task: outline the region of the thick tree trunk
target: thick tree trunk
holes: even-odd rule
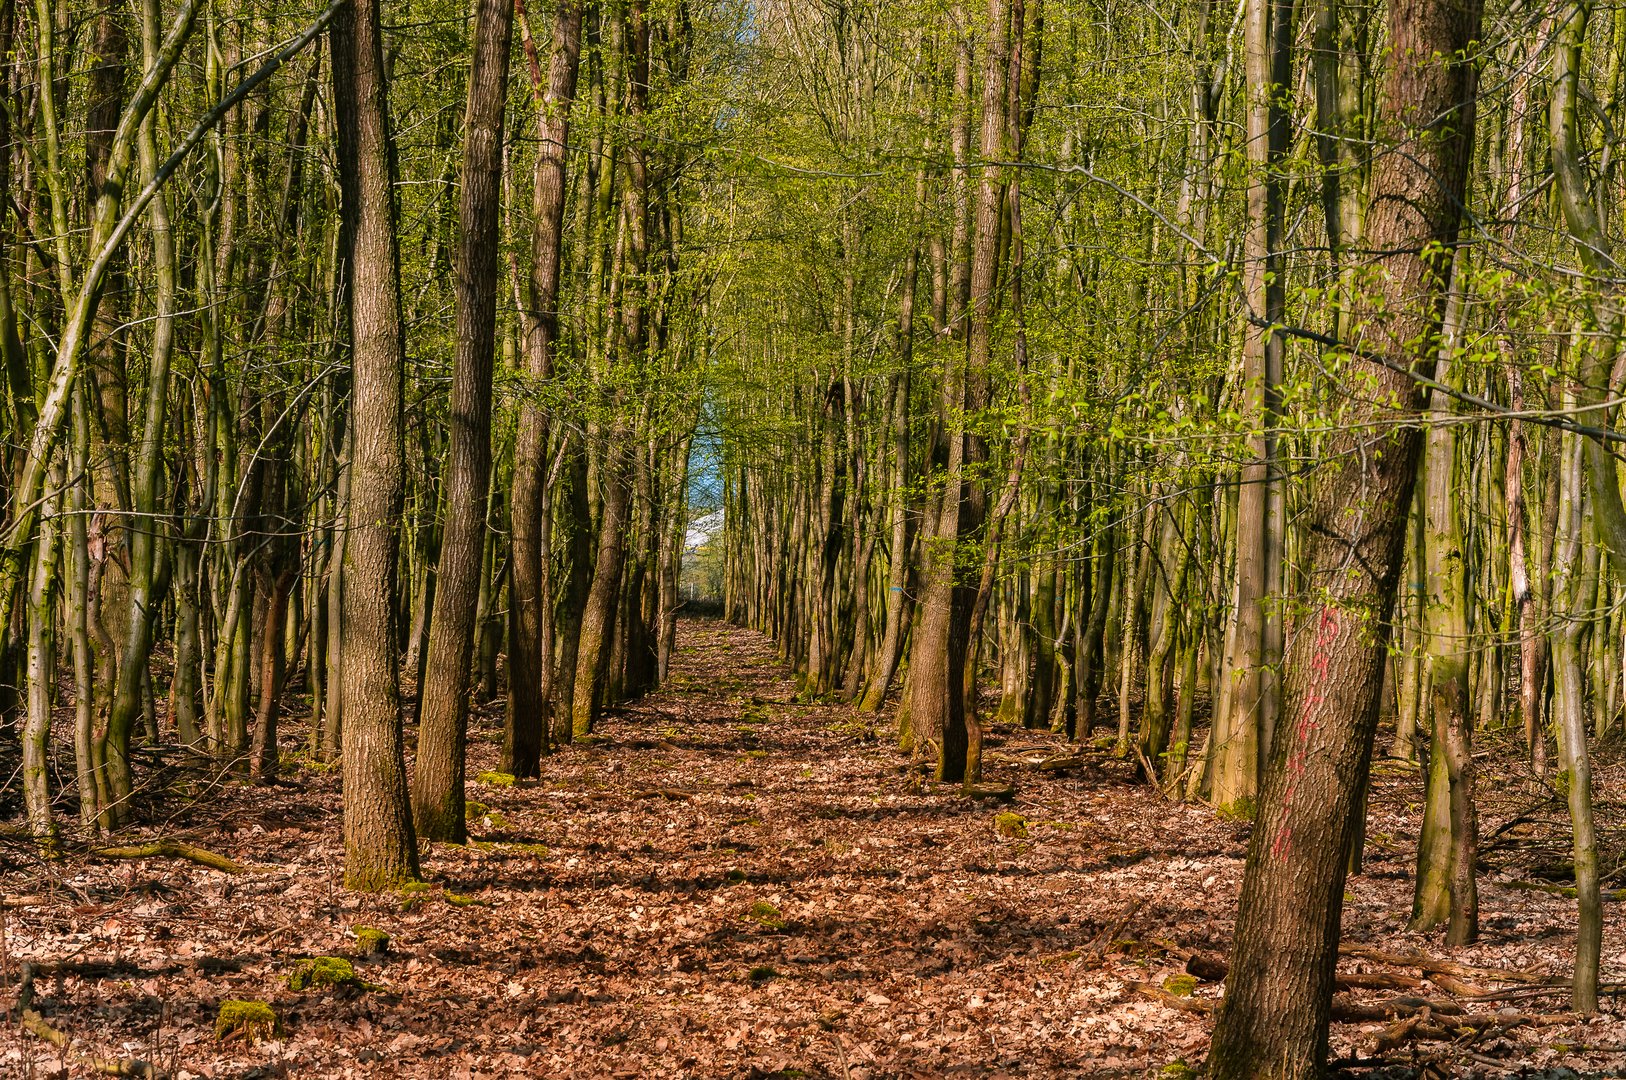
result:
[[[1320,1076],[1324,1067],[1354,802],[1370,764],[1394,597],[1421,440],[1418,428],[1386,422],[1416,417],[1422,404],[1418,387],[1404,372],[1433,366],[1448,275],[1461,217],[1474,127],[1475,71],[1471,45],[1479,39],[1480,0],[1398,0],[1388,9],[1392,61],[1381,98],[1379,130],[1390,147],[1374,163],[1368,238],[1377,253],[1376,304],[1356,313],[1366,351],[1349,358],[1351,368],[1372,390],[1366,402],[1396,401],[1399,417],[1370,403],[1359,407],[1329,444],[1311,511],[1309,563],[1314,600],[1296,635],[1288,661],[1285,721],[1264,782],[1248,856],[1224,1004],[1216,1025],[1207,1071],[1214,1080],[1295,1080]]]
[[[351,0],[337,13],[332,26],[334,101],[341,185],[347,224],[344,248],[350,269],[351,340],[353,377],[352,444],[342,607],[344,835],[346,888],[369,891],[392,887],[418,876],[417,846],[408,801],[398,669],[395,592],[398,531],[404,504],[402,429],[404,352],[380,10],[376,0]]]

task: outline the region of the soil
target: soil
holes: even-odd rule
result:
[[[38,1017],[72,1041],[66,1053],[21,1028],[15,1008],[0,1034],[0,1076],[90,1076],[89,1057],[141,1059],[174,1077],[1179,1077],[1202,1061],[1222,985],[1186,974],[1227,950],[1249,827],[1164,798],[1101,745],[1061,776],[1037,767],[1070,749],[1059,734],[998,727],[986,739],[985,780],[1015,785],[1013,802],[975,802],[912,771],[883,718],[873,724],[845,705],[802,702],[767,638],[714,621],[685,620],[669,680],[660,692],[609,715],[596,736],[547,758],[541,782],[470,781],[472,844],[424,850],[425,889],[372,897],[341,889],[338,774],[299,755],[306,734],[297,718],[284,724],[284,778],[264,787],[164,759],[140,835],[186,841],[243,863],[235,875],[176,858],[96,859],[84,847],[46,863],[13,837],[0,850],[0,971],[10,1007],[27,964]],[[1573,899],[1507,881],[1546,872],[1546,890],[1561,890],[1567,825],[1560,802],[1531,778],[1484,769],[1482,942],[1448,949],[1437,934],[1406,933],[1422,782],[1414,765],[1377,767],[1364,872],[1350,880],[1344,939],[1385,953],[1345,956],[1345,983],[1403,981],[1402,988],[1350,987],[1338,999],[1423,1015],[1394,1047],[1378,1047],[1391,1018],[1334,1023],[1333,1054],[1349,1077],[1626,1076],[1626,1021],[1610,993],[1601,1017],[1581,1024],[1565,1013],[1575,919]],[[266,1038],[214,1031],[222,1001],[269,1002],[280,1026]],[[295,991],[287,985],[300,960],[347,957],[357,979]],[[497,768],[501,714],[493,707],[475,717],[469,776]],[[1607,847],[1621,851],[1620,811],[1606,800],[1624,770],[1604,759],[1598,768]],[[1615,903],[1606,910],[1605,982],[1621,982],[1622,917]],[[1424,971],[1431,959],[1496,970],[1467,977]],[[357,928],[383,930],[387,951],[366,956]],[[1517,747],[1492,745],[1488,760],[1517,759]]]

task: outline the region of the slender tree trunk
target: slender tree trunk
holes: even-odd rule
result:
[[[30,834],[45,855],[55,856],[57,848],[57,828],[52,809],[49,785],[51,719],[56,696],[56,614],[57,562],[60,549],[55,497],[48,496],[39,513],[39,526],[28,599],[27,710],[22,735],[24,807]],[[53,468],[53,475],[60,477],[60,466]]]
[[[896,332],[898,369],[890,379],[891,488],[888,495],[889,539],[885,625],[874,668],[859,705],[860,713],[879,712],[890,689],[901,656],[908,567],[909,526],[907,517],[910,444],[909,403],[913,354],[914,312],[918,279],[919,243],[910,248],[904,268]],[[922,173],[917,183],[917,195],[923,195],[924,177]]]
[[[1001,169],[984,165],[978,185],[967,276],[966,349],[963,357],[950,359],[943,381],[942,416],[949,441],[944,486],[929,544],[930,558],[924,576],[921,620],[912,651],[909,714],[918,752],[929,744],[935,754],[938,780],[973,783],[980,736],[965,697],[965,668],[970,652],[970,619],[976,584],[965,580],[962,549],[982,539],[987,501],[983,481],[976,475],[987,457],[984,440],[968,428],[967,419],[979,416],[989,403],[989,375],[1005,194]],[[985,162],[1002,161],[1007,141],[1009,64],[1014,42],[1021,39],[1020,26],[1013,31],[1013,12],[1021,12],[1023,0],[988,0],[980,151]]]
[[[1433,729],[1425,813],[1419,848],[1411,930],[1428,930],[1448,921],[1447,943],[1457,946],[1477,939],[1478,919],[1475,866],[1478,850],[1473,785],[1471,688],[1468,663],[1471,650],[1467,605],[1468,576],[1466,538],[1458,504],[1456,429],[1449,424],[1449,400],[1442,390],[1434,390],[1430,406],[1420,501],[1426,539],[1420,547],[1425,584],[1424,609],[1427,632],[1427,672]],[[1448,386],[1454,377],[1450,360],[1460,341],[1464,304],[1465,256],[1454,270],[1436,373],[1436,380]]]
[[[1554,54],[1553,83],[1549,110],[1553,171],[1563,216],[1596,297],[1592,318],[1597,331],[1577,340],[1573,351],[1579,355],[1575,399],[1589,408],[1576,416],[1583,423],[1606,427],[1612,417],[1604,404],[1613,394],[1617,354],[1623,321],[1618,264],[1584,162],[1579,119],[1582,60],[1592,6],[1590,0],[1573,0],[1562,13]],[[1567,581],[1574,572],[1581,494],[1570,475],[1572,435],[1564,435],[1565,491],[1559,502],[1565,549],[1553,559],[1555,600],[1563,591],[1556,580],[1566,580],[1568,611],[1554,647],[1555,725],[1572,826],[1576,886],[1580,913],[1572,1003],[1578,1014],[1596,1013],[1602,930],[1597,844],[1593,819],[1590,763],[1586,741],[1582,660],[1579,654],[1580,610],[1591,592]],[[1616,579],[1626,583],[1626,507],[1622,503],[1618,468],[1613,449],[1590,437],[1584,447],[1592,520]]]
[[[465,840],[464,801],[465,750],[476,612],[479,597],[491,466],[491,395],[495,347],[503,132],[514,0],[482,0],[475,14],[473,49],[464,123],[464,144],[454,276],[457,304],[449,458],[445,474],[445,514],[424,683],[421,690],[418,742],[412,793],[416,831],[423,838],[461,843]]]
[[[549,738],[545,670],[554,660],[546,651],[544,627],[551,617],[544,549],[548,434],[547,417],[539,402],[528,400],[522,407],[516,443],[513,487],[510,503],[511,538],[510,593],[509,705],[505,725],[504,770],[518,776],[536,776]],[[531,56],[533,91],[537,96],[539,148],[533,176],[531,261],[523,326],[527,372],[540,383],[552,378],[559,335],[558,299],[569,121],[578,76],[583,14],[579,0],[565,0],[556,7],[546,86],[540,85],[538,60]]]
[[[1249,458],[1241,470],[1237,506],[1236,559],[1224,663],[1226,676],[1219,689],[1209,777],[1213,805],[1241,814],[1251,810],[1278,709],[1281,615],[1279,611],[1282,549],[1281,481],[1276,463],[1276,425],[1283,363],[1283,337],[1276,328],[1284,310],[1285,292],[1279,248],[1284,207],[1282,161],[1288,145],[1288,117],[1284,98],[1291,82],[1292,2],[1288,0],[1247,0],[1245,21],[1247,86],[1248,228],[1245,234],[1244,298],[1249,322],[1244,335],[1241,393],[1250,425]]]
[[[1594,581],[1587,564],[1597,565],[1584,551],[1583,486],[1580,461],[1583,450],[1578,437],[1568,433],[1562,435],[1559,468],[1560,494],[1557,521],[1552,641],[1554,685],[1553,715],[1561,768],[1559,790],[1566,800],[1572,823],[1574,868],[1579,916],[1572,1007],[1585,1016],[1596,1012],[1602,936],[1602,915],[1596,833],[1593,817],[1591,775],[1585,719],[1585,674],[1579,646],[1591,613],[1587,610]]]

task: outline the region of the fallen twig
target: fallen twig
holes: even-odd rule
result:
[[[1131,981],[1124,984],[1136,992],[1159,1001],[1169,1007],[1182,1011],[1204,1013],[1212,1012],[1218,1003],[1203,999],[1177,996],[1154,984],[1143,982]]]
[[[67,1057],[93,1072],[105,1075],[125,1077],[138,1077],[147,1080],[158,1080],[166,1075],[147,1062],[132,1058],[106,1058],[74,1051],[66,1034],[53,1027],[37,1012],[30,1009],[22,1012],[22,1024],[24,1029],[54,1046]]]
[[[1523,891],[1534,891],[1574,899],[1578,895],[1575,887],[1535,881],[1521,880],[1502,880],[1494,883],[1502,886]],[[1626,900],[1626,889],[1600,889],[1600,900],[1617,901]]]
[[[1439,959],[1420,954],[1405,954],[1389,953],[1374,947],[1353,943],[1346,943],[1340,946],[1340,954],[1394,966],[1416,968],[1425,972],[1435,972],[1465,978],[1521,983],[1545,983],[1550,979],[1548,975],[1511,969],[1477,967]]]
[[[244,866],[226,857],[191,844],[172,840],[160,840],[141,844],[95,848],[89,853],[95,857],[117,859],[176,858],[188,861],[230,874],[242,873],[246,870]]]

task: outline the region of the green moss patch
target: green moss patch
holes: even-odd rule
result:
[[[265,1002],[249,1000],[226,1000],[220,1004],[214,1028],[215,1037],[221,1040],[236,1038],[252,1043],[276,1037],[280,1032],[280,1023],[274,1010]]]
[[[749,920],[768,930],[777,932],[785,929],[787,925],[776,906],[766,901],[757,901],[750,906],[744,917]]]
[[[310,989],[355,987],[364,989],[368,986],[357,975],[350,961],[339,957],[324,956],[309,958],[299,961],[286,980],[289,990],[302,991]]]
[[[396,891],[401,898],[401,911],[409,911],[427,899],[432,887],[429,883],[421,881],[404,882]]]
[[[494,829],[500,830],[507,828],[507,823],[502,814],[485,803],[475,800],[467,800],[465,804],[465,819],[467,823],[472,824],[483,823]]]
[[[1026,818],[1018,813],[1008,811],[995,814],[994,822],[996,831],[999,836],[1009,839],[1026,839],[1028,835],[1028,823]]]
[[[1191,997],[1199,984],[1194,976],[1187,974],[1176,974],[1166,978],[1163,983],[1163,989],[1176,997]]]
[[[772,966],[761,965],[751,968],[748,974],[748,979],[753,983],[760,984],[777,977],[779,974]]]
[[[352,931],[357,943],[357,953],[363,956],[381,956],[388,952],[390,941],[390,935],[381,929],[367,926],[357,926]]]
[[[494,771],[483,771],[476,775],[476,782],[486,786],[503,787],[513,787],[516,783],[516,777],[512,774]]]

